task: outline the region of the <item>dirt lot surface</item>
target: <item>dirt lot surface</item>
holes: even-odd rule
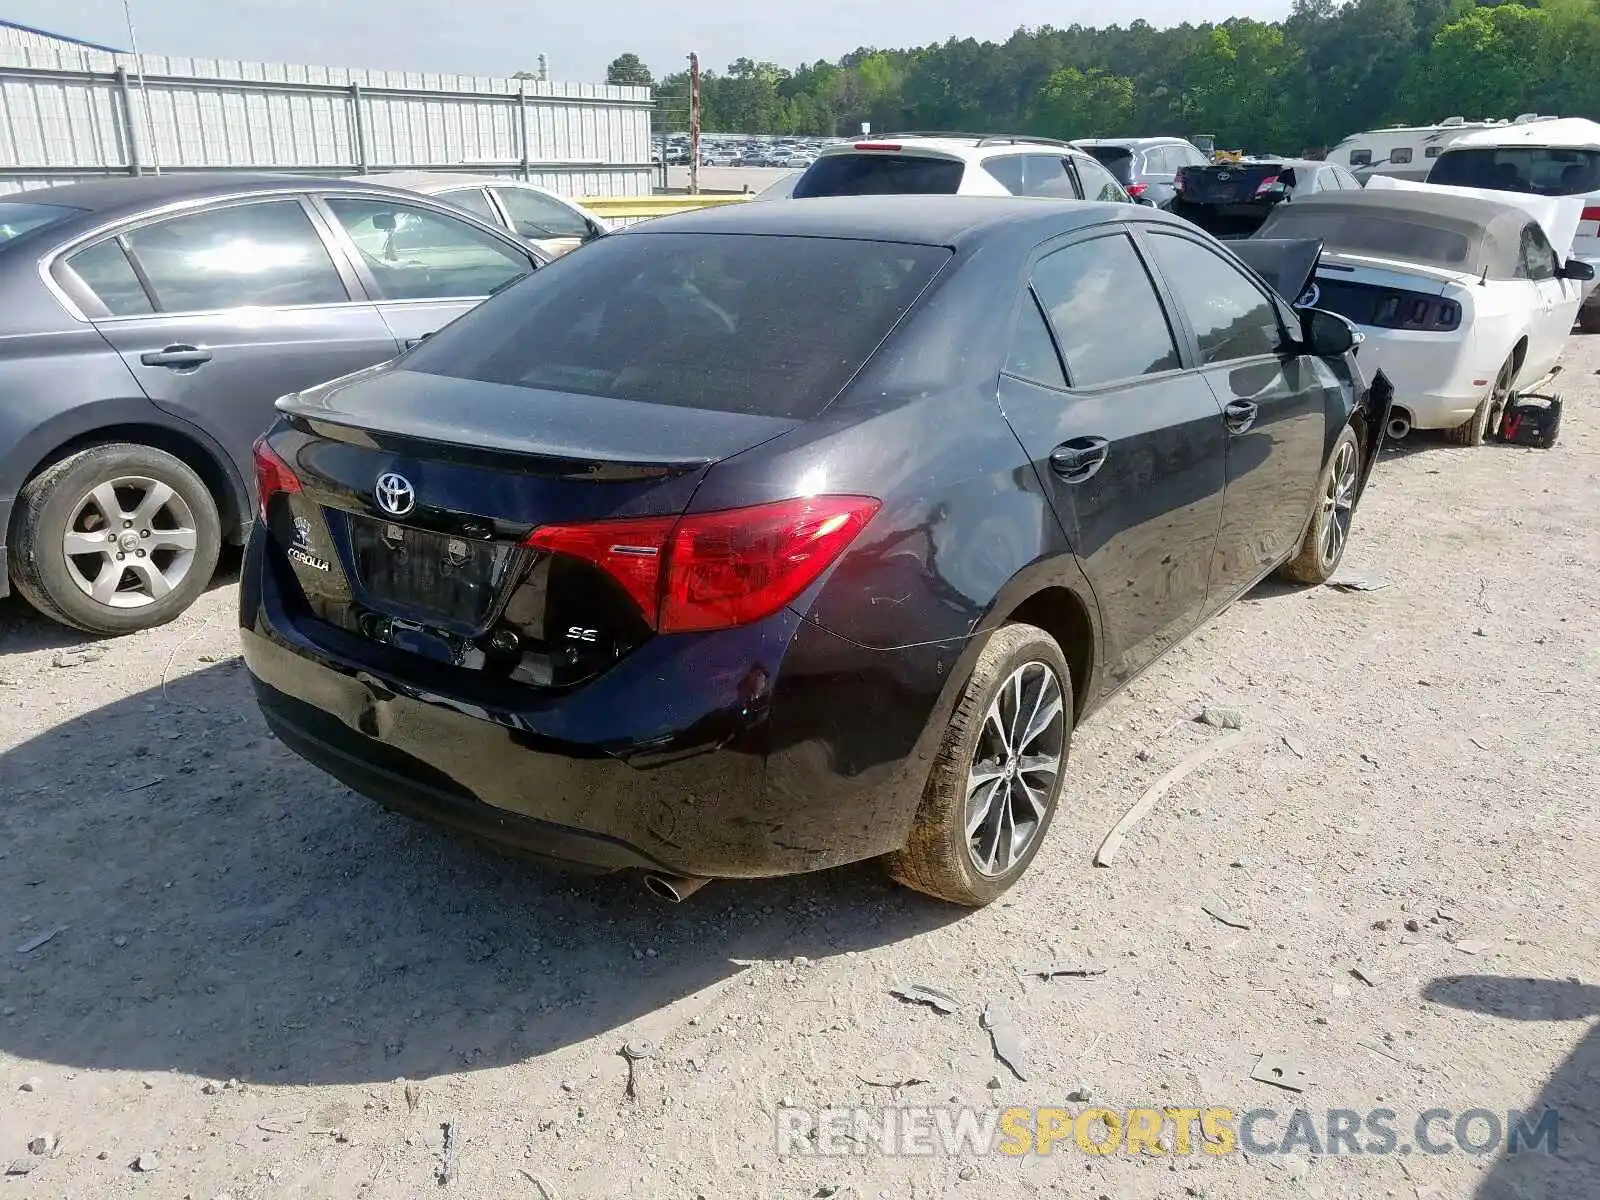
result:
[[[1600,339],[1575,339],[1568,353],[1566,430],[1554,452],[1416,444],[1385,456],[1358,519],[1348,567],[1390,586],[1363,594],[1262,587],[1153,669],[1076,735],[1070,803],[1033,871],[1006,901],[978,914],[953,911],[892,888],[871,864],[800,880],[712,885],[674,909],[629,881],[568,879],[497,857],[380,811],[302,764],[266,735],[235,652],[235,588],[224,580],[174,626],[95,645],[0,602],[0,1169],[0,1197],[656,1197],[1213,1197],[1538,1197],[1559,1200],[1600,1195],[1600,739]],[[1283,1141],[1292,1109],[1394,1110],[1401,1145],[1424,1110],[1560,1110],[1559,1155],[1314,1153],[1091,1157],[1068,1141],[1049,1156],[778,1156],[775,1111],[900,1103],[995,1112],[1008,1105],[1272,1109],[1255,1142]],[[1171,790],[1107,870],[1090,865],[1098,842],[1151,781],[1218,733],[1188,720],[1205,704],[1239,709],[1246,738]],[[980,1012],[1003,1006],[1026,1045],[1025,1082],[996,1061]],[[1285,1052],[1309,1074],[1299,1095],[1250,1078],[1264,1052]],[[895,1000],[889,989],[915,982],[945,989],[961,1002],[950,1016]],[[1042,982],[1017,969],[1052,962],[1107,974]],[[629,1100],[624,1043],[652,1043]]]

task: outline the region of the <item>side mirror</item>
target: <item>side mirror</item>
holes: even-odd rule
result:
[[[1338,357],[1350,352],[1363,340],[1361,333],[1349,320],[1335,313],[1315,308],[1299,309],[1302,328],[1302,347],[1305,353],[1321,357]]]
[[[1559,278],[1583,282],[1590,282],[1596,278],[1596,271],[1594,265],[1583,260],[1574,258],[1567,261],[1558,272]]]

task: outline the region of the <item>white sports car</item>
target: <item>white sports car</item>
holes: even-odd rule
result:
[[[1354,322],[1366,336],[1360,352],[1363,365],[1386,372],[1396,389],[1389,436],[1403,438],[1412,428],[1442,430],[1457,444],[1478,445],[1495,428],[1512,397],[1542,381],[1556,365],[1594,271],[1586,262],[1562,259],[1553,248],[1547,225],[1570,247],[1572,231],[1556,218],[1543,224],[1524,207],[1440,190],[1369,189],[1358,193],[1325,193],[1277,208],[1255,236],[1262,239],[1321,239],[1324,253],[1301,306],[1331,310]]]

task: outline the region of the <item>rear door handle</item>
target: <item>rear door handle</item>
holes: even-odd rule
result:
[[[1109,455],[1109,441],[1101,437],[1087,436],[1070,440],[1056,447],[1050,455],[1050,465],[1053,472],[1068,483],[1079,483],[1087,481],[1103,466]]]
[[[1234,400],[1225,406],[1224,412],[1226,422],[1230,430],[1236,433],[1245,433],[1255,424],[1259,411],[1258,404],[1245,400]]]
[[[143,365],[175,369],[196,368],[212,360],[213,355],[210,351],[187,345],[171,345],[161,350],[142,354],[140,360]]]

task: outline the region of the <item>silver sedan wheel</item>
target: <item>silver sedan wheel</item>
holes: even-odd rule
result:
[[[1338,562],[1348,540],[1356,498],[1358,470],[1357,448],[1353,443],[1346,441],[1338,447],[1322,501],[1323,517],[1320,549],[1324,566],[1330,567]]]
[[[990,878],[1004,875],[1020,861],[1043,827],[1059,784],[1067,732],[1062,687],[1056,672],[1044,662],[1031,661],[1017,668],[1003,683],[987,711],[969,770],[965,814],[965,830],[971,862],[979,873]]]
[[[193,566],[198,537],[195,518],[187,502],[169,485],[153,478],[129,475],[101,483],[76,503],[61,543],[70,578],[83,593],[100,604],[119,609],[140,608],[163,599],[183,582]]]

